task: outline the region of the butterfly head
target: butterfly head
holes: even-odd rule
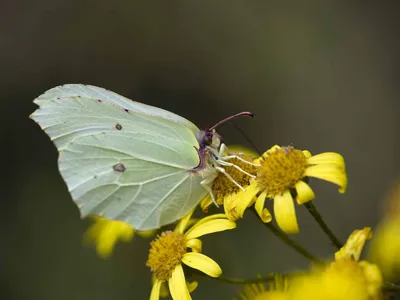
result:
[[[215,129],[209,129],[211,130],[207,130],[199,131],[196,135],[196,137],[199,143],[200,147],[200,149],[203,149],[207,147],[210,147],[214,149],[218,150],[222,142],[222,136],[217,133]]]

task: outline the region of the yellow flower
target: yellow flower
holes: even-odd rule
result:
[[[379,225],[372,240],[369,255],[370,260],[378,265],[382,271],[386,280],[398,280],[400,277],[400,181],[392,191],[389,196],[389,206],[386,215]]]
[[[174,231],[168,231],[164,232],[151,242],[151,246],[148,259],[146,264],[151,270],[155,278],[150,298],[152,300],[159,300],[162,285],[166,282],[168,283],[169,291],[173,299],[191,299],[183,270],[182,264],[201,271],[212,277],[217,277],[222,274],[222,270],[216,262],[207,256],[200,253],[202,249],[202,243],[199,237],[208,234],[233,229],[237,225],[233,222],[228,220],[225,214],[217,214],[209,216],[200,220],[188,229],[190,217],[193,211],[179,221]]]
[[[166,298],[171,296],[168,287],[168,282],[165,281],[161,284],[159,296],[162,298]],[[196,281],[191,282],[187,281],[186,282],[187,289],[190,295],[198,286],[198,282]],[[155,276],[153,274],[152,279],[152,284],[153,286],[156,280],[157,280]]]
[[[269,285],[268,291],[263,284],[249,284],[244,286],[243,291],[239,292],[239,296],[241,300],[283,300],[287,299],[288,293],[288,280],[284,277],[279,275],[275,275],[273,281]]]
[[[290,146],[286,147],[274,146],[253,162],[260,165],[257,174],[257,178],[251,181],[250,185],[246,187],[244,191],[237,192],[228,202],[231,208],[228,212],[232,218],[242,218],[244,213],[245,209],[255,203],[255,208],[260,215],[262,215],[264,204],[266,198],[274,200],[274,212],[277,223],[282,230],[288,233],[297,233],[299,230],[293,200],[293,194],[299,206],[315,198],[315,194],[307,182],[309,177],[313,177],[332,182],[339,186],[339,192],[344,193],[347,186],[347,176],[345,170],[345,165],[343,157],[339,154],[331,152],[312,156],[309,151],[304,151],[298,150]]]
[[[377,266],[366,261],[359,261],[360,255],[366,240],[371,237],[371,232],[370,228],[366,227],[362,230],[357,230],[352,233],[343,248],[336,252],[335,257],[336,260],[323,268],[319,267],[312,271],[309,275],[301,276],[294,280],[290,291],[288,299],[295,300],[309,299],[310,300],[349,300],[377,300],[382,299],[381,289],[383,284],[381,272]]]
[[[92,217],[93,223],[85,233],[84,236],[84,242],[87,244],[95,244],[98,255],[103,258],[108,258],[111,254],[116,244],[119,240],[125,242],[127,242],[133,239],[135,231],[130,225],[121,221],[115,221],[102,217]],[[153,235],[155,231],[148,231],[144,232],[138,232],[139,235],[146,237]]]
[[[218,205],[223,205],[226,214],[231,221],[235,221],[240,218],[237,212],[237,204],[234,200],[238,192],[241,192],[240,188],[229,180],[226,175],[219,173],[217,177],[213,182],[212,191]],[[246,148],[238,146],[231,146],[229,155],[236,155],[249,163],[244,162],[236,158],[227,161],[234,164],[249,174],[257,174],[259,167],[258,162],[253,159],[257,156],[256,153]],[[228,166],[223,168],[238,184],[244,188],[247,188],[251,182],[251,177],[240,171],[236,167]],[[273,219],[267,208],[264,208],[264,203],[259,201],[253,201],[247,205],[249,206],[256,202],[255,207],[259,215],[264,222],[269,222]],[[208,212],[208,207],[213,204],[210,194],[201,201],[200,206],[204,212]]]
[[[227,197],[235,194],[241,189],[231,181],[227,176],[222,173],[218,173],[218,175],[214,181],[212,187],[212,191],[218,205],[223,205]],[[244,187],[249,185],[251,177],[240,171],[236,168],[232,166],[225,166],[224,169],[240,186]],[[230,147],[230,155],[236,155],[249,162],[252,163],[255,157],[255,153],[245,148],[241,148],[237,147]],[[232,163],[239,167],[243,170],[250,174],[254,174],[255,175],[257,171],[257,167],[250,164],[244,162],[236,158],[228,160],[228,162]],[[202,210],[206,212],[209,206],[213,204],[210,194],[201,201],[201,206]],[[236,151],[240,150],[240,152]]]

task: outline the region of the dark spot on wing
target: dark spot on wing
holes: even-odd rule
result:
[[[117,130],[121,130],[122,129],[122,125],[118,123],[115,125],[115,127]]]
[[[126,168],[124,165],[125,164],[119,163],[117,165],[116,163],[113,167],[113,170],[119,172],[123,172],[127,169]]]
[[[124,112],[129,112],[129,110],[127,109],[123,109],[126,111]]]
[[[76,97],[81,98],[81,96],[79,95]]]
[[[103,100],[97,99],[97,100],[100,104],[102,101]]]
[[[95,176],[92,178],[97,179],[97,175],[93,175]]]

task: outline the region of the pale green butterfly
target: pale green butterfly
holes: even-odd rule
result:
[[[242,189],[225,171],[223,166],[233,166],[246,173],[241,168],[226,161],[237,156],[233,155],[224,155],[227,149],[214,129],[219,125],[228,120],[241,115],[254,116],[248,112],[243,112],[223,120],[209,129],[202,131],[194,124],[182,117],[162,109],[136,102],[100,87],[78,84],[67,84],[50,89],[33,101],[40,107],[30,117],[39,124],[55,144],[59,152],[59,170],[82,216],[95,215],[126,222],[138,230],[150,230],[169,224],[185,216],[209,192],[215,202],[211,186],[218,173],[222,172]]]

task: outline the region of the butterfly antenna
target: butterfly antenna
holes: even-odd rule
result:
[[[250,145],[252,146],[259,156],[261,156],[261,152],[258,148],[254,143],[242,129],[234,122],[233,123],[234,127],[238,130]]]
[[[229,121],[235,118],[242,116],[248,116],[253,118],[256,116],[253,113],[249,112],[241,112],[226,118],[220,121],[210,128],[208,129],[211,130],[212,130]]]

